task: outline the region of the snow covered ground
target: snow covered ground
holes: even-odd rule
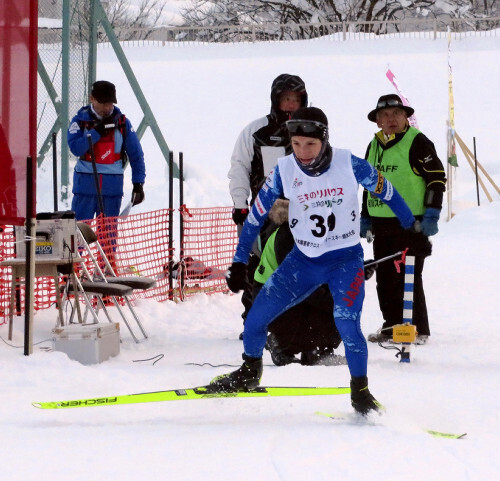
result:
[[[99,365],[85,366],[59,352],[49,351],[56,310],[41,311],[35,317],[35,353],[23,357],[23,319],[16,318],[13,343],[0,343],[0,429],[3,478],[9,481],[43,479],[56,481],[97,479],[139,480],[191,479],[224,480],[297,480],[388,481],[494,480],[500,476],[498,398],[499,295],[498,289],[500,221],[499,196],[492,190],[496,202],[488,203],[483,194],[477,208],[472,172],[461,154],[455,180],[454,213],[450,223],[443,219],[424,273],[432,333],[428,345],[414,347],[410,364],[401,364],[392,351],[369,345],[369,376],[372,393],[386,406],[387,414],[362,422],[332,420],[315,415],[315,411],[351,413],[349,396],[259,399],[222,399],[49,411],[33,409],[30,402],[71,399],[205,385],[212,377],[234,368],[190,365],[194,363],[241,364],[241,306],[238,295],[196,296],[181,304],[140,301],[138,307],[151,339],[135,345],[123,325],[120,355]],[[270,83],[281,72],[295,73],[305,79],[311,103],[324,109],[330,119],[332,143],[362,156],[376,127],[365,118],[380,95],[394,91],[384,74],[389,65],[416,111],[420,127],[434,142],[443,161],[446,157],[447,83],[447,40],[381,39],[370,41],[333,42],[326,40],[277,44],[202,45],[125,48],[126,53],[172,151],[184,151],[186,166],[186,204],[197,207],[230,205],[226,175],[236,135],[250,121],[268,112]],[[477,138],[478,158],[496,182],[500,185],[500,166],[497,144],[500,68],[498,64],[500,37],[454,41],[452,57],[457,131],[472,149],[472,136]],[[267,351],[262,385],[347,386],[350,378],[346,367],[273,366]],[[136,212],[167,206],[166,165],[149,131],[143,139],[148,171],[145,201]],[[98,76],[117,83],[119,105],[137,127],[142,116],[111,49],[99,49]],[[382,325],[373,280],[368,282],[361,327],[366,335]],[[468,434],[464,440],[435,439],[422,429]],[[50,166],[39,172],[38,191],[51,188]],[[38,196],[38,211],[51,210],[50,196]],[[163,353],[162,360],[137,362]],[[7,340],[6,325],[0,327],[1,338]],[[372,248],[363,242],[368,259]]]

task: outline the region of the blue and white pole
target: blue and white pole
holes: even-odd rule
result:
[[[412,325],[413,309],[414,278],[415,260],[415,256],[406,256],[404,284],[403,307],[403,325]],[[410,352],[411,342],[404,342],[402,348],[401,357],[400,362],[410,362]]]

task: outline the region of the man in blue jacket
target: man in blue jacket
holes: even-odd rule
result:
[[[71,151],[78,158],[74,171],[72,208],[77,220],[91,219],[101,213],[87,136],[91,136],[95,158],[100,189],[102,197],[105,216],[114,217],[119,215],[123,192],[123,174],[128,159],[131,165],[133,189],[131,202],[133,206],[139,204],[145,199],[143,188],[145,177],[144,154],[138,138],[130,122],[115,105],[117,102],[115,85],[107,81],[98,81],[93,84],[89,105],[82,107],[73,118],[68,129],[68,144]]]

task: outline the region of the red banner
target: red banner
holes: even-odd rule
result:
[[[34,167],[36,164],[36,157],[37,55],[38,2],[35,0],[1,0],[0,5],[0,178],[0,223],[22,225],[26,216],[27,157],[32,156]],[[36,168],[29,174],[33,180],[32,194],[36,196]],[[36,207],[30,215],[35,216]]]

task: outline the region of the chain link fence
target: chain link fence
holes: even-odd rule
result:
[[[38,5],[39,18],[38,41],[39,67],[38,98],[37,146],[39,154],[38,159],[39,165],[52,158],[52,133],[60,129],[58,154],[60,158],[61,148],[61,141],[65,142],[67,125],[60,125],[60,117],[61,109],[68,109],[70,119],[78,109],[88,102],[88,62],[89,48],[88,41],[89,37],[88,16],[89,0],[69,0],[69,8],[68,45],[63,46],[63,9],[62,0],[39,0]],[[66,47],[68,58],[68,106],[62,105],[63,75],[63,56]]]

